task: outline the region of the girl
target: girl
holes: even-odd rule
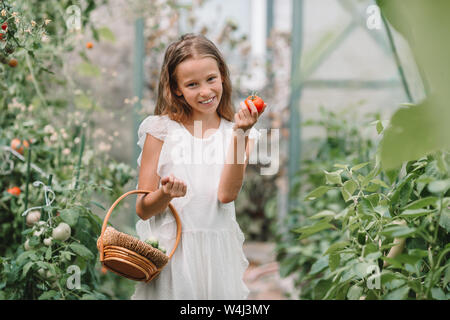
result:
[[[148,284],[138,283],[132,299],[246,299],[249,292],[243,281],[243,274],[249,264],[242,250],[244,236],[236,221],[234,202],[242,186],[246,165],[255,142],[260,133],[253,127],[259,117],[256,107],[251,103],[251,113],[243,102],[239,111],[235,114],[230,100],[232,91],[228,68],[221,54],[211,41],[200,35],[186,34],[167,48],[162,67],[155,114],[144,119],[138,130],[138,145],[143,149],[137,161],[140,166],[138,188],[154,191],[150,194],[137,196],[136,211],[140,219],[136,226],[137,232],[142,241],[155,236],[168,253],[174,247],[176,232],[176,222],[168,207],[169,201],[176,209],[182,222],[182,236],[174,255],[158,276]],[[208,157],[217,161],[206,161]]]

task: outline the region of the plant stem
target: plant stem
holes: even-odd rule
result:
[[[49,109],[47,107],[47,103],[40,89],[35,77],[34,72],[30,59],[28,52],[25,53],[27,65],[30,71],[31,79],[37,93],[41,101],[44,105],[45,109]]]
[[[437,238],[439,227],[439,222],[442,210],[443,204],[443,197],[440,197],[440,209],[438,214],[437,215],[436,220],[435,231],[433,239],[433,243],[436,244]]]
[[[78,162],[77,169],[76,178],[75,189],[78,189],[78,185],[79,181],[80,172],[82,157],[84,151],[85,137],[84,130],[82,133],[80,149]]]
[[[29,186],[31,170],[30,171],[31,163],[31,153],[32,149],[31,144],[28,148],[27,157],[27,173],[26,180],[25,199],[25,210],[29,209],[28,208],[28,202],[29,190]]]

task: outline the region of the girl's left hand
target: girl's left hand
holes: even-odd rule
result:
[[[245,132],[253,127],[253,126],[264,111],[267,105],[266,103],[265,103],[263,108],[259,114],[258,111],[252,101],[248,101],[249,104],[252,111],[250,112],[244,102],[240,102],[241,109],[234,115],[235,119],[235,124],[233,128],[234,132],[235,131],[239,129],[243,130]]]

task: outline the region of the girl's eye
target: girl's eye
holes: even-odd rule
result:
[[[211,77],[207,80],[209,81],[213,80],[217,77]]]
[[[191,87],[195,86],[195,83],[191,83],[186,86]]]

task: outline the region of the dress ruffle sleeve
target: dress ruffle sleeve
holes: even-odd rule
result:
[[[142,151],[146,139],[146,135],[149,134],[160,140],[164,141],[167,135],[168,129],[168,117],[166,116],[154,115],[150,115],[142,121],[139,127],[138,132],[138,140],[137,145],[141,148],[141,152],[137,160],[138,165],[140,166],[142,155]]]

